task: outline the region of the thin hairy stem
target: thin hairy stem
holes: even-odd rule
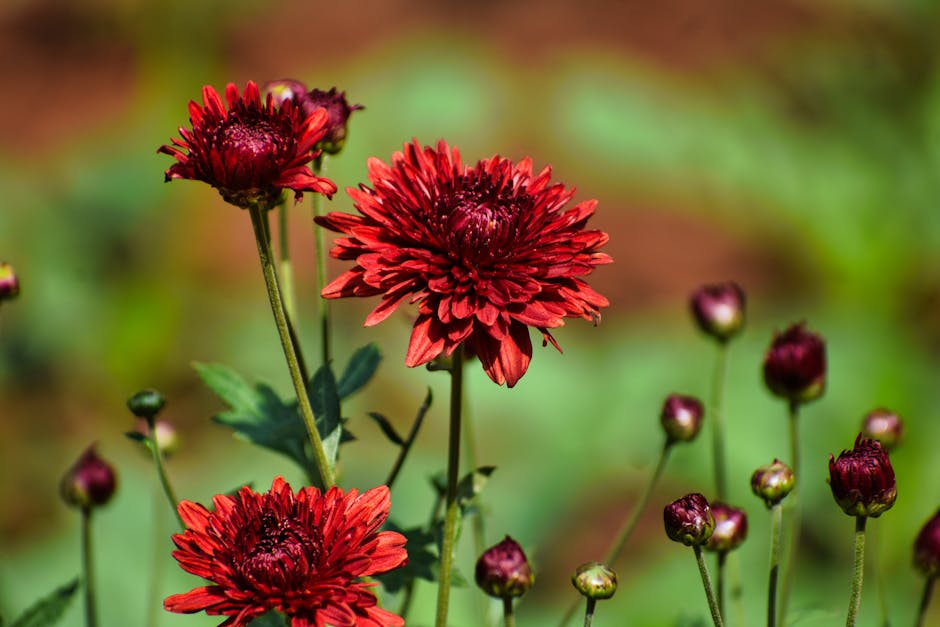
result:
[[[264,214],[265,208],[255,205],[248,209],[250,214],[270,304],[300,410],[310,441],[320,484],[325,488],[332,487],[335,482],[334,475],[319,434],[306,388],[306,384],[298,358],[298,350],[289,326],[280,290],[277,274],[274,267]]]
[[[439,627],[446,627],[449,603],[458,514],[457,490],[459,471],[462,403],[463,365],[463,349],[462,344],[454,350],[450,372],[451,380],[450,414],[449,429],[447,473],[445,500],[446,506],[440,560],[440,576],[438,589],[435,625]]]
[[[715,627],[723,627],[723,622],[714,591],[708,569],[704,557],[702,549],[700,545],[693,545],[693,548],[707,599],[712,619]]]
[[[586,606],[584,623],[584,627],[591,627],[595,610],[596,600],[592,598],[588,598],[587,601]]]
[[[95,591],[93,567],[93,546],[91,532],[91,525],[92,511],[90,507],[83,507],[81,511],[81,543],[84,597],[85,605],[85,627],[97,627],[97,615],[95,597]]]
[[[922,627],[925,625],[924,621],[931,598],[934,585],[938,577],[935,576],[926,578],[925,584],[920,603],[915,624],[915,627]]]
[[[156,432],[155,424],[152,418],[148,420],[148,433],[149,447],[151,451],[154,464],[156,470],[159,478],[162,490],[180,526],[181,531],[185,531],[185,525],[178,510],[179,501],[169,479],[164,462],[164,457],[158,446]]]
[[[788,418],[790,453],[790,459],[788,463],[794,474],[794,487],[785,501],[789,516],[784,548],[783,573],[783,581],[779,606],[779,621],[780,625],[787,625],[785,621],[795,573],[797,549],[800,540],[801,524],[801,512],[799,493],[802,480],[800,465],[800,451],[798,431],[800,405],[798,401],[790,401],[788,407]]]
[[[854,561],[852,585],[846,623],[846,627],[855,627],[860,605],[861,592],[863,579],[864,561],[866,516],[857,516],[855,528]]]
[[[515,619],[513,607],[513,597],[506,597],[501,600],[503,601],[504,627],[515,627]]]
[[[767,623],[768,627],[775,627],[776,623],[777,610],[776,603],[780,554],[782,523],[782,507],[779,502],[771,507],[772,525],[771,532],[770,555],[770,564],[768,585],[767,618]]]

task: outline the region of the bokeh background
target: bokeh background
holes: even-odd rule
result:
[[[198,584],[168,557],[173,521],[146,457],[121,434],[134,426],[123,402],[142,386],[162,389],[184,445],[169,466],[180,495],[200,502],[249,481],[264,489],[275,474],[302,480],[290,463],[235,439],[208,419],[223,406],[198,380],[191,362],[223,362],[288,394],[290,387],[266,303],[248,218],[203,184],[162,181],[171,159],[155,153],[187,120],[186,104],[203,86],[294,77],[323,88],[336,85],[367,109],[353,116],[347,149],[328,166],[341,189],[365,180],[367,156],[387,157],[413,137],[428,144],[445,137],[471,162],[498,153],[554,166],[555,178],[600,201],[594,225],[608,231],[615,264],[598,270],[590,282],[612,301],[599,328],[575,320],[556,334],[566,353],[537,349],[530,371],[512,391],[494,386],[476,366],[469,369],[468,411],[474,422],[480,463],[498,466],[484,493],[488,542],[510,533],[528,550],[536,565],[538,584],[517,610],[519,625],[553,625],[573,596],[568,576],[580,562],[597,558],[647,480],[663,440],[657,423],[661,400],[671,391],[707,396],[715,348],[692,327],[686,297],[700,283],[734,279],[749,293],[748,330],[732,347],[727,403],[732,500],[750,512],[751,536],[739,553],[748,626],[763,622],[769,517],[747,486],[751,470],[787,452],[785,407],[762,387],[759,363],[773,332],[802,319],[829,342],[829,391],[802,415],[805,525],[792,606],[794,625],[840,625],[849,592],[853,524],[835,505],[825,483],[827,456],[851,445],[864,412],[883,404],[906,417],[909,436],[893,456],[900,494],[895,508],[873,523],[860,625],[880,625],[883,603],[895,625],[911,624],[923,581],[910,567],[912,537],[940,504],[938,364],[940,334],[940,5],[927,0],[619,1],[510,0],[326,2],[241,0],[5,0],[0,7],[0,258],[15,264],[23,295],[0,309],[0,611],[8,622],[40,596],[79,573],[79,517],[57,499],[58,478],[93,440],[120,471],[119,492],[95,520],[102,625],[215,625],[211,617],[166,615],[153,604]],[[428,478],[444,466],[447,377],[402,366],[412,312],[404,310],[376,329],[360,327],[371,303],[337,302],[337,352],[342,362],[363,343],[376,341],[386,357],[373,384],[344,407],[357,440],[343,450],[343,484],[367,488],[382,481],[395,453],[364,414],[379,409],[404,431],[429,385],[438,400],[393,496],[393,519],[406,526],[426,520],[431,496]],[[665,539],[660,507],[690,491],[712,492],[708,437],[677,449],[622,561],[618,595],[600,606],[595,625],[696,625],[707,611],[691,552]],[[313,243],[307,204],[292,212],[303,335],[311,353],[316,345]],[[488,606],[472,587],[456,590],[453,626],[483,625]],[[423,585],[409,625],[433,623],[434,586]],[[468,576],[475,558],[469,532],[460,543],[459,569]],[[81,625],[81,602],[75,602],[61,624]],[[352,203],[340,192],[330,208],[348,211]],[[939,602],[927,624],[940,624]]]

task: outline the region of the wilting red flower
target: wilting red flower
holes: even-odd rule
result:
[[[173,554],[184,570],[214,582],[186,593],[168,597],[163,604],[167,611],[230,616],[219,627],[241,627],[272,608],[292,618],[291,627],[378,627],[403,625],[405,620],[378,607],[371,586],[361,578],[390,571],[406,563],[405,538],[398,533],[378,530],[389,514],[390,501],[388,488],[382,485],[360,495],[355,489],[345,493],[335,486],[324,493],[308,486],[295,494],[281,477],[276,477],[269,493],[259,494],[245,486],[235,497],[215,495],[213,513],[197,503],[181,501],[178,510],[188,530],[172,537],[178,549]]]
[[[852,450],[844,450],[837,459],[830,455],[829,464],[829,482],[834,498],[846,514],[853,516],[867,516],[876,517],[893,506],[897,496],[895,475],[888,456],[878,441],[865,438],[859,432]]]
[[[332,213],[317,220],[318,224],[350,236],[337,240],[331,254],[338,259],[355,260],[356,265],[323,289],[324,298],[382,295],[382,301],[365,320],[366,327],[383,321],[406,299],[419,306],[405,362],[410,367],[421,365],[442,354],[449,355],[462,343],[481,360],[484,370],[495,383],[513,386],[525,373],[533,352],[528,327],[533,325],[543,333],[544,342],[559,347],[547,329],[563,326],[565,317],[582,317],[597,323],[608,301],[579,278],[612,259],[598,250],[609,239],[605,232],[584,229],[597,201],[584,201],[563,212],[574,191],[550,182],[550,166],[535,175],[528,157],[517,164],[498,156],[469,167],[462,165],[458,151],[440,140],[436,148],[421,148],[416,141],[393,155],[391,166],[373,158],[369,162],[369,177],[373,186],[347,190],[362,215]]]
[[[178,161],[166,171],[166,181],[178,178],[200,180],[216,188],[227,202],[245,208],[258,204],[269,207],[279,201],[283,189],[293,189],[298,200],[306,190],[331,196],[337,189],[332,181],[314,175],[308,164],[315,155],[314,146],[326,134],[327,112],[320,109],[306,115],[290,100],[277,105],[270,94],[262,103],[259,90],[255,83],[248,81],[244,95],[240,96],[234,84],[228,84],[225,93],[228,111],[212,86],[203,87],[204,107],[191,100],[189,107],[192,130],[179,128],[182,139],[172,138],[172,146],[164,145],[157,151],[174,157]]]

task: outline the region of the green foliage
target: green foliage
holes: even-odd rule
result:
[[[436,538],[437,534],[422,527],[411,527],[407,529],[400,528],[390,521],[385,529],[400,533],[407,538],[408,563],[403,567],[389,572],[378,577],[387,591],[395,594],[409,583],[417,579],[428,581],[436,581],[438,570],[436,566],[439,561],[439,550]]]
[[[355,351],[342,374],[336,384],[336,391],[340,398],[346,398],[358,391],[373,377],[381,360],[381,353],[375,343],[370,343]]]
[[[12,627],[49,627],[55,624],[60,619],[67,608],[79,586],[79,579],[75,578],[68,583],[61,586],[45,597],[41,599],[25,611],[23,615],[10,626]]]

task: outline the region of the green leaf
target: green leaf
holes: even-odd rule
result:
[[[495,466],[483,466],[464,476],[459,482],[457,488],[457,502],[464,514],[472,502],[481,491],[496,468]]]
[[[311,477],[317,477],[316,468],[307,451],[307,433],[295,401],[285,403],[267,384],[261,383],[251,386],[234,371],[221,364],[197,364],[193,365],[206,385],[216,393],[230,408],[214,416],[213,420],[234,430],[237,436],[255,444],[283,454],[294,461]]]
[[[439,570],[437,566],[439,560],[435,535],[420,527],[401,529],[392,522],[388,522],[386,529],[398,532],[407,538],[408,563],[402,567],[376,577],[380,581],[388,593],[396,593],[412,580],[421,579],[432,582],[437,580]]]
[[[58,622],[79,587],[79,579],[75,578],[70,582],[58,588],[47,596],[41,599],[25,611],[23,615],[10,626],[12,627],[49,627]]]
[[[358,349],[352,356],[336,385],[336,389],[340,398],[346,398],[359,390],[373,377],[381,359],[381,354],[376,344],[371,343]]]
[[[393,443],[399,446],[403,446],[405,442],[400,436],[390,422],[384,415],[377,412],[369,412],[367,415],[375,421],[388,439]]]
[[[316,372],[309,386],[312,406],[316,420],[317,429],[323,442],[324,449],[330,465],[335,466],[343,428],[340,413],[340,400],[335,379],[331,369],[328,364],[324,364]]]

